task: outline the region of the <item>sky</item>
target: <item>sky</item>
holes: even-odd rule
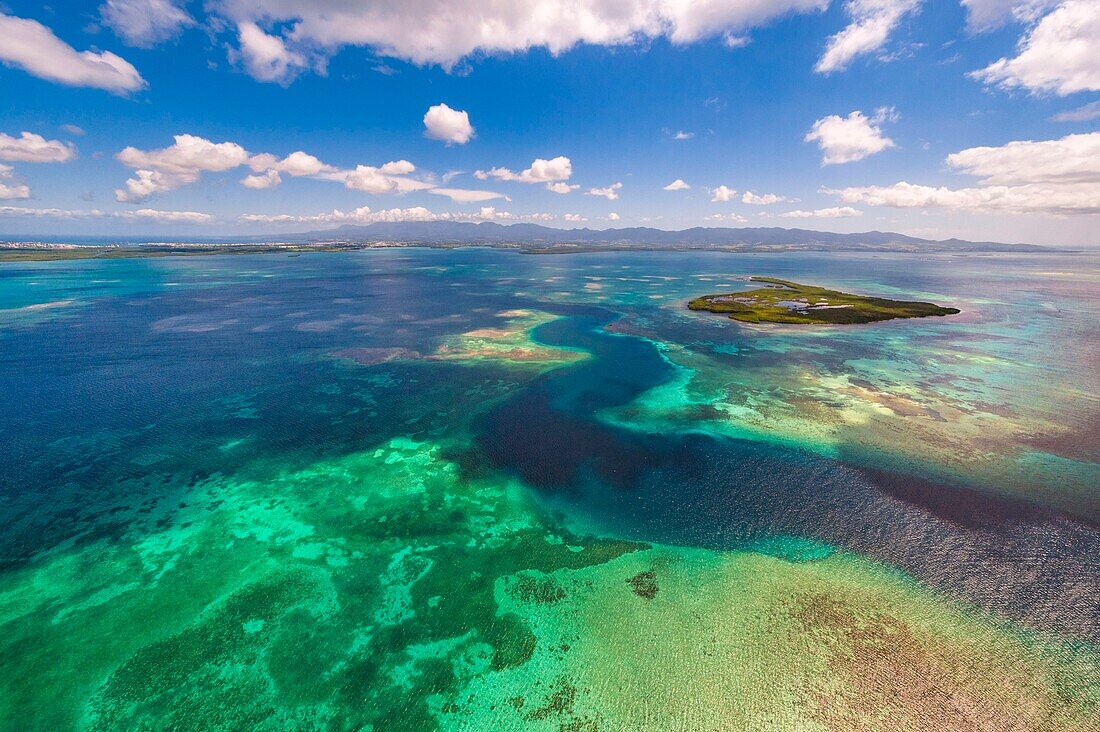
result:
[[[1100,0],[226,0],[68,0],[62,4],[0,0],[0,237],[123,235],[158,237],[272,235],[378,221],[431,220],[534,222],[562,228],[772,226],[846,232],[888,230],[926,237],[1100,247]]]

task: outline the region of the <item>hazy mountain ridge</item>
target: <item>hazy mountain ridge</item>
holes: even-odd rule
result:
[[[229,236],[156,237],[148,236],[24,237],[0,235],[0,248],[86,244],[129,248],[159,246],[175,248],[227,245],[273,246],[283,243],[296,246],[333,245],[341,249],[399,245],[447,247],[464,246],[492,246],[536,253],[573,251],[650,249],[654,250],[807,251],[958,252],[1066,252],[1075,250],[1029,244],[984,241],[978,242],[959,239],[934,240],[893,232],[872,231],[847,234],[795,228],[765,227],[694,227],[681,230],[666,230],[648,227],[562,229],[531,223],[502,224],[494,222],[415,221],[409,222],[380,222],[364,225],[346,225],[331,229],[294,233]]]
[[[333,230],[310,232],[289,237],[298,240],[332,241],[337,240],[434,244],[510,244],[522,248],[576,248],[580,245],[612,245],[616,248],[653,248],[834,249],[890,249],[933,251],[1051,251],[1039,245],[992,242],[975,242],[957,239],[937,241],[898,233],[873,231],[849,234],[774,227],[696,227],[672,231],[646,227],[632,227],[600,230],[587,228],[559,229],[530,223],[502,224],[491,222],[381,222],[367,225],[346,225]]]

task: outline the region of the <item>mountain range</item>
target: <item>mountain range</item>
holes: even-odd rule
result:
[[[644,227],[616,228],[599,230],[587,228],[561,229],[528,223],[511,224],[435,221],[431,222],[381,222],[364,225],[345,225],[335,229],[283,236],[284,240],[303,241],[447,245],[474,245],[485,244],[540,251],[604,248],[613,249],[708,249],[766,251],[805,250],[809,251],[866,250],[899,251],[1039,252],[1052,250],[1038,245],[967,241],[958,239],[932,240],[898,233],[873,231],[849,234],[774,227],[696,227],[673,231]]]

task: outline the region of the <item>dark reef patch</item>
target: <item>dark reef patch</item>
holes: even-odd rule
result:
[[[657,594],[659,590],[656,577],[656,573],[654,570],[642,571],[625,581],[630,585],[633,592],[638,596],[647,600],[652,600]]]

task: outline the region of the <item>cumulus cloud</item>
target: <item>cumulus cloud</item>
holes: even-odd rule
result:
[[[556,182],[568,180],[572,174],[571,160],[563,155],[550,159],[539,158],[533,161],[530,167],[518,173],[503,167],[494,167],[487,171],[478,170],[474,172],[475,177],[481,180],[492,178],[504,181],[526,183],[530,184],[543,183],[550,184]]]
[[[69,143],[56,140],[48,140],[39,135],[24,131],[18,138],[0,132],[0,160],[11,162],[49,163],[66,162],[75,157],[76,151],[74,146]],[[30,198],[30,190],[28,186],[15,180],[14,171],[11,166],[0,164],[0,199],[7,200]]]
[[[497,199],[507,199],[507,197],[499,193],[490,191],[447,188],[433,188],[428,191],[429,193],[448,197],[453,201],[462,203],[467,202],[478,202]]]
[[[906,16],[918,11],[922,0],[849,0],[845,4],[845,9],[851,19],[850,24],[829,39],[825,52],[815,66],[815,72],[825,74],[843,70],[858,56],[876,51],[884,46],[892,33]]]
[[[324,163],[314,156],[302,151],[295,151],[281,160],[272,154],[264,153],[251,156],[247,162],[254,174],[242,179],[241,183],[246,187],[257,190],[275,187],[282,183],[282,173],[294,177],[330,175],[338,175],[339,171],[333,166]]]
[[[516,214],[505,211],[499,211],[494,207],[489,206],[487,207],[482,207],[478,213],[470,217],[475,220],[486,221],[551,221],[555,217],[548,213]]]
[[[431,183],[406,177],[405,174],[414,172],[415,168],[410,162],[401,160],[389,162],[380,167],[358,165],[353,170],[324,173],[318,176],[325,179],[342,180],[347,188],[376,195],[388,193],[405,193],[420,190],[429,190],[436,187]]]
[[[246,165],[253,171],[241,180],[241,185],[254,190],[268,189],[280,185],[284,175],[339,182],[349,189],[375,194],[400,193],[435,189],[436,184],[409,177],[417,168],[407,160],[390,161],[381,166],[358,165],[352,169],[343,169],[330,165],[303,151],[296,151],[281,159],[269,153],[251,154],[239,144],[231,142],[216,143],[201,137],[183,134],[175,136],[173,145],[159,150],[143,150],[129,146],[115,156],[119,161],[134,170],[134,175],[115,194],[117,201],[134,203],[143,201],[156,194],[174,190],[199,181],[202,173],[226,171]]]
[[[102,22],[130,45],[146,48],[175,37],[183,28],[194,24],[194,20],[181,7],[182,3],[171,0],[107,0],[99,9]]]
[[[795,210],[777,214],[782,218],[836,218],[855,217],[863,215],[863,212],[851,207],[838,207],[824,208],[813,210]]]
[[[620,217],[618,213],[612,212],[607,215],[606,220],[611,221],[619,221],[621,217]]]
[[[309,66],[309,61],[304,54],[291,48],[281,36],[267,34],[255,22],[248,21],[237,24],[239,47],[232,55],[232,60],[242,63],[248,73],[259,81],[288,84],[303,70]]]
[[[883,122],[894,117],[892,109],[884,108],[879,110],[874,117],[869,119],[860,111],[853,111],[845,119],[835,114],[817,120],[804,138],[805,142],[816,142],[823,153],[822,165],[841,164],[857,161],[884,150],[895,147],[895,143],[884,135],[881,128]]]
[[[673,134],[673,139],[679,141],[683,141],[691,139],[694,137],[694,133],[681,130]]]
[[[469,116],[466,111],[454,110],[444,103],[440,103],[429,108],[423,119],[425,127],[425,135],[432,139],[443,141],[449,145],[454,144],[465,144],[474,136],[475,130],[469,120]]]
[[[186,134],[174,136],[174,144],[164,149],[146,151],[133,147],[126,147],[115,156],[123,164],[135,170],[135,176],[127,180],[124,188],[116,189],[115,198],[122,202],[137,202],[145,200],[155,194],[176,189],[198,181],[202,172],[222,172],[244,165],[249,159],[249,153],[238,144],[230,142],[214,143],[204,138]]]
[[[674,191],[687,190],[691,188],[691,186],[683,180],[678,178],[669,184],[663,187],[663,190],[668,191]]]
[[[563,218],[566,222],[577,223],[582,222],[586,222],[588,219],[582,215],[574,213],[566,213]]]
[[[961,173],[981,178],[981,186],[957,188],[923,186],[902,181],[890,186],[855,187],[824,191],[838,197],[842,202],[902,208],[942,208],[987,213],[1042,213],[1054,215],[1100,214],[1100,132],[1087,134],[1071,135],[1051,141],[1014,141],[1003,146],[970,148],[948,156],[946,163]]]
[[[0,164],[0,200],[4,200],[25,199],[30,197],[30,190],[28,186],[18,183],[14,180],[13,169],[9,166]]]
[[[17,138],[0,132],[0,160],[10,161],[42,163],[65,162],[74,158],[76,153],[75,147],[70,143],[54,140],[47,140],[39,135],[25,131]]]
[[[174,135],[174,143],[166,148],[146,151],[130,146],[125,148],[117,154],[116,158],[126,166],[135,169],[151,169],[174,174],[186,174],[194,172],[222,172],[242,165],[249,160],[249,155],[243,147],[233,142],[214,143],[204,138],[188,134]]]
[[[674,44],[681,45],[716,36],[738,37],[742,32],[788,14],[822,11],[829,0],[754,0],[687,2],[672,0],[633,0],[624,3],[601,0],[533,0],[520,4],[486,0],[376,0],[369,3],[340,0],[315,0],[309,3],[295,3],[284,0],[210,0],[223,16],[236,24],[267,22],[282,29],[283,47],[302,57],[309,55],[327,56],[344,46],[366,46],[380,55],[398,58],[420,65],[437,64],[449,70],[470,55],[522,52],[537,47],[558,55],[580,43],[608,46],[632,44],[665,36]]]
[[[1040,183],[1068,183],[1087,182],[1100,183],[1100,132],[1070,135],[1057,140],[1041,141],[1014,141],[999,147],[979,147],[967,149],[947,156],[947,163],[960,172],[983,178],[982,183],[1010,185]]]
[[[747,190],[743,195],[741,199],[743,203],[751,205],[769,205],[787,200],[784,196],[780,196],[775,194],[769,194],[757,195]]]
[[[990,85],[1005,89],[1025,89],[1034,93],[1052,93],[1063,96],[1077,92],[1100,90],[1100,4],[1094,0],[1067,0],[1032,26],[1018,44],[1018,54],[1012,58],[1003,57],[985,68],[971,73],[973,77]]]
[[[711,190],[711,202],[728,202],[734,199],[737,191],[724,185],[721,185]]]
[[[130,63],[110,52],[77,51],[60,39],[47,27],[33,20],[0,14],[0,62],[23,70],[37,77],[65,85],[96,88],[119,94],[129,94],[145,88],[146,82]]]
[[[295,151],[270,167],[281,173],[285,173],[296,177],[317,175],[321,173],[336,170],[333,166],[327,165],[314,156],[301,151]],[[412,164],[401,160],[401,167],[409,167],[408,173],[413,171]],[[249,165],[256,165],[251,161]]]
[[[276,187],[281,184],[282,180],[280,174],[277,170],[271,169],[262,173],[249,175],[242,179],[241,183],[244,187],[255,190],[261,190]]]
[[[609,186],[590,188],[585,194],[598,197],[603,197],[610,201],[619,199],[618,191],[624,186],[621,182],[617,182]]]

